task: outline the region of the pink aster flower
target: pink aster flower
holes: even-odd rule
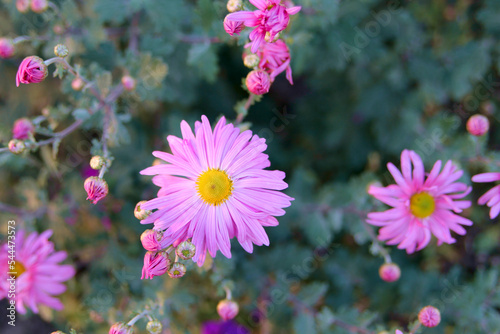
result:
[[[482,196],[478,200],[478,205],[486,205],[491,208],[490,213],[490,218],[493,219],[499,215],[500,211],[500,185],[496,185],[488,191]],[[500,181],[500,173],[482,173],[484,174],[479,174],[472,177],[472,182],[482,183]]]
[[[265,39],[267,34],[267,39],[270,41],[274,40],[277,34],[284,30],[288,26],[289,20],[289,16],[298,13],[301,9],[300,5],[288,8],[283,4],[281,4],[281,0],[248,0],[258,9],[254,11],[239,11],[227,15],[226,19],[231,21],[244,22],[245,26],[250,27],[255,27],[249,36],[249,37],[252,42],[251,53],[256,53],[258,49]]]
[[[73,266],[60,264],[67,256],[66,252],[62,251],[56,252],[54,249],[54,244],[48,240],[52,234],[51,229],[39,234],[35,232],[27,236],[23,230],[18,230],[16,234],[15,245],[15,264],[9,265],[9,252],[11,250],[6,243],[1,246],[0,259],[0,299],[7,297],[11,278],[15,279],[16,291],[15,298],[17,311],[22,314],[26,314],[26,309],[30,308],[34,313],[38,313],[38,306],[42,304],[47,306],[56,310],[62,310],[64,306],[55,296],[61,294],[66,290],[66,286],[62,283],[68,280],[74,276],[75,272]]]
[[[264,139],[252,134],[250,130],[242,132],[231,124],[227,124],[223,116],[212,131],[208,118],[202,115],[202,122],[195,123],[195,134],[185,120],[181,122],[182,139],[174,136],[167,137],[172,154],[158,151],[152,152],[154,156],[167,162],[142,170],[141,175],[156,175],[152,181],[161,188],[158,193],[158,197],[143,204],[142,208],[149,210],[158,209],[140,223],[146,224],[153,223],[156,230],[163,230],[165,236],[170,238],[170,243],[183,241],[189,238],[197,249],[193,259],[200,266],[204,263],[207,251],[214,257],[219,249],[226,258],[231,258],[230,238],[236,237],[246,252],[253,252],[253,245],[269,245],[269,239],[263,227],[279,225],[275,216],[285,215],[283,208],[289,207],[293,199],[279,191],[288,188],[284,180],[285,172],[265,170],[270,164],[268,156],[263,153],[267,146]]]
[[[260,59],[259,68],[265,70],[270,76],[271,82],[274,81],[275,77],[284,71],[286,71],[286,78],[293,86],[292,71],[290,64],[290,53],[288,48],[286,44],[283,40],[278,40],[273,43],[266,42],[262,44],[257,53]],[[246,48],[247,47],[251,44],[247,44]]]
[[[259,95],[265,94],[269,92],[271,81],[270,77],[268,73],[262,70],[254,70],[249,72],[246,78],[246,85],[249,91],[254,94]]]
[[[14,139],[18,139],[22,140],[29,139],[31,134],[32,135],[33,135],[35,131],[35,127],[34,126],[30,120],[26,118],[20,118],[14,122],[13,131],[12,129],[13,137]]]
[[[5,38],[0,38],[0,58],[9,58],[13,55],[15,50],[14,45],[11,39]]]
[[[223,23],[225,31],[231,36],[235,35],[233,34],[239,35],[244,28],[245,27],[243,22],[241,21],[235,21],[229,20],[226,18],[225,18]]]
[[[40,57],[35,56],[31,56],[24,59],[20,65],[16,77],[16,86],[19,87],[20,83],[26,84],[42,82],[48,75],[48,71],[47,67],[44,62]]]
[[[393,208],[383,212],[373,212],[368,214],[367,223],[377,226],[383,226],[379,231],[379,239],[390,245],[399,244],[398,249],[406,249],[407,253],[412,253],[416,250],[421,250],[429,243],[432,233],[438,240],[438,245],[445,243],[451,244],[457,241],[449,234],[451,230],[463,236],[467,231],[460,225],[472,226],[472,221],[456,214],[471,206],[471,201],[456,200],[463,198],[471,191],[471,187],[463,183],[456,182],[464,172],[459,170],[449,160],[441,171],[441,160],[435,163],[430,173],[426,177],[422,160],[414,151],[404,150],[401,155],[401,165],[402,173],[390,162],[387,167],[397,183],[384,187],[370,186],[368,193]]]

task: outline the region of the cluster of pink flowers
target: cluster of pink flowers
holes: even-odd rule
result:
[[[22,13],[26,13],[29,9],[36,13],[41,13],[45,11],[49,6],[49,4],[48,0],[16,0],[16,7],[18,11]]]

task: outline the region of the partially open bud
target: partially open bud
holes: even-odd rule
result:
[[[34,126],[30,120],[26,118],[20,118],[14,122],[13,129],[12,128],[13,138],[16,139],[20,139],[22,140],[29,139],[31,135],[33,135],[35,131],[35,127]]]
[[[90,167],[95,170],[98,170],[102,168],[105,164],[105,160],[103,157],[99,156],[93,156],[90,161]]]
[[[489,122],[488,118],[480,114],[476,114],[469,118],[469,119],[466,124],[467,131],[471,134],[475,136],[482,136],[488,132],[489,128]]]
[[[229,35],[233,36],[234,34],[239,35],[244,28],[245,28],[244,23],[243,21],[236,21],[228,20],[226,17],[223,22],[223,25],[225,30]]]
[[[77,77],[73,79],[71,85],[72,89],[76,91],[80,91],[84,86],[84,81],[79,77]]]
[[[227,5],[227,9],[229,12],[233,12],[241,10],[243,6],[242,4],[242,0],[228,0]]]
[[[130,76],[128,75],[126,75],[122,77],[121,81],[123,86],[125,90],[129,91],[133,91],[135,89],[136,85],[136,80]]]
[[[155,276],[160,276],[166,273],[168,268],[170,264],[170,261],[167,253],[163,252],[157,252],[159,253],[148,251],[145,255],[144,262],[141,279],[151,279]]]
[[[69,52],[68,48],[63,44],[57,44],[54,49],[54,54],[58,57],[64,58],[68,56]]]
[[[157,320],[152,320],[147,323],[146,330],[149,331],[150,334],[160,334],[162,330],[162,324]]]
[[[246,80],[246,85],[249,91],[254,94],[259,95],[268,93],[270,88],[271,82],[269,74],[262,70],[253,70],[247,75]]]
[[[141,235],[140,239],[143,246],[146,250],[151,251],[158,251],[162,249],[160,242],[162,240],[163,234],[161,231],[154,230],[150,229],[146,229]]]
[[[275,34],[273,38],[271,40],[271,36],[270,32],[266,32],[265,37],[264,36],[265,41],[269,43],[273,43],[277,41],[279,39],[280,35],[280,33]]]
[[[23,141],[15,139],[13,139],[9,141],[8,146],[10,152],[14,154],[20,154],[24,152],[26,148],[26,147]]]
[[[36,13],[42,13],[47,10],[47,9],[49,5],[47,0],[31,0],[31,10]]]
[[[111,328],[110,327],[109,334],[133,334],[134,332],[132,327],[122,322],[117,322],[119,323],[115,323]]]
[[[438,326],[441,320],[441,318],[440,311],[436,308],[432,306],[427,306],[423,308],[422,308],[419,313],[418,315],[418,319],[421,324],[426,327],[434,327]]]
[[[244,65],[249,68],[254,68],[258,66],[260,61],[259,57],[257,55],[253,54],[249,54],[244,57]]]
[[[134,211],[134,215],[137,219],[142,220],[146,219],[152,212],[151,210],[146,210],[141,208],[142,205],[148,201],[141,201],[137,203],[135,208]]]
[[[220,301],[218,305],[217,306],[217,311],[220,317],[225,321],[230,320],[236,317],[239,311],[239,307],[237,303],[231,300],[226,299],[221,301]]]
[[[16,0],[16,7],[19,12],[24,13],[26,13],[29,9],[31,0]]]
[[[176,261],[168,271],[168,275],[172,278],[179,278],[185,275],[186,271],[186,268],[184,264],[177,262]]]
[[[84,187],[88,195],[87,200],[88,200],[95,204],[100,200],[105,197],[108,193],[108,187],[107,183],[104,179],[97,177],[93,176],[86,179],[84,183]]]
[[[401,273],[400,269],[398,265],[394,263],[384,263],[379,269],[379,274],[382,279],[383,280],[387,282],[392,282],[397,281],[400,277]]]
[[[29,56],[24,59],[20,65],[16,77],[16,86],[19,87],[20,83],[26,84],[42,82],[48,75],[48,71],[47,67],[42,58],[35,56]]]
[[[0,38],[0,58],[9,58],[13,56],[15,49],[14,45],[11,39],[5,38]]]
[[[186,260],[190,259],[195,255],[196,249],[195,245],[189,241],[184,241],[178,245],[176,249],[176,253],[181,259]]]

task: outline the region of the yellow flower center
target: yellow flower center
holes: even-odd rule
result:
[[[425,218],[431,215],[435,210],[435,201],[433,197],[429,194],[425,192],[421,192],[416,194],[411,197],[410,202],[410,210],[413,215],[418,218]]]
[[[13,273],[15,273],[11,275],[17,279],[22,274],[26,271],[26,269],[22,263],[18,261],[17,260],[13,266],[9,266],[9,272]]]
[[[233,188],[233,182],[225,172],[218,169],[209,169],[201,174],[198,178],[196,182],[197,189],[200,196],[205,202],[211,205],[217,206],[223,203],[228,199],[232,192]]]

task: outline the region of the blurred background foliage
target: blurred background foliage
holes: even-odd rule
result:
[[[304,9],[295,16],[284,37],[291,48],[295,85],[290,86],[282,74],[274,83],[269,94],[251,108],[244,124],[266,139],[272,168],[286,171],[290,195],[296,198],[277,228],[266,228],[272,244],[248,254],[234,241],[231,261],[220,255],[201,269],[190,263],[186,277],[174,281],[166,276],[146,281],[139,280],[144,252],[138,238],[145,228],[132,216],[136,202],[154,197],[158,188],[137,172],[153,163],[152,150],[167,150],[166,135],[180,135],[179,123],[183,118],[192,124],[203,113],[213,121],[222,115],[235,120],[234,104],[248,95],[240,84],[247,71],[242,62],[243,40],[236,41],[223,32],[222,21],[227,12],[225,0],[56,0],[60,13],[19,14],[12,0],[0,1],[0,36],[29,36],[33,39],[17,45],[15,58],[0,61],[0,143],[8,144],[14,120],[25,116],[33,119],[39,129],[61,131],[75,119],[84,118],[84,126],[64,139],[58,147],[46,147],[26,155],[0,154],[0,202],[19,208],[0,213],[3,234],[11,217],[27,230],[53,229],[56,248],[67,250],[78,272],[61,298],[66,307],[61,313],[42,308],[41,318],[60,330],[76,329],[78,333],[106,333],[113,321],[127,321],[147,305],[153,308],[169,333],[197,333],[202,322],[217,318],[216,305],[224,296],[222,285],[229,281],[241,310],[236,320],[256,333],[354,333],[348,323],[367,329],[365,333],[408,328],[422,306],[432,304],[441,310],[443,321],[436,329],[424,329],[424,333],[500,333],[499,265],[500,261],[500,224],[489,219],[487,208],[474,205],[463,214],[476,222],[454,245],[430,246],[412,256],[393,247],[387,248],[403,272],[400,281],[391,284],[380,280],[377,269],[383,262],[370,234],[377,231],[363,223],[367,212],[385,209],[365,193],[370,182],[392,183],[384,164],[390,161],[398,165],[400,152],[405,148],[416,150],[429,169],[435,161],[451,159],[466,171],[463,180],[470,184],[470,176],[480,172],[498,171],[500,70],[500,3],[496,0],[295,0]],[[15,88],[15,73],[22,58],[31,55],[50,58],[57,43],[65,43],[70,50],[69,61],[105,90],[127,73],[139,80],[137,89],[118,98],[110,131],[114,161],[106,177],[111,193],[95,207],[86,201],[83,185],[91,155],[100,151],[98,140],[102,131],[102,113],[85,114],[94,101],[89,93],[72,91],[70,76],[62,80],[50,77],[42,83]],[[492,128],[485,138],[474,139],[465,130],[465,121],[475,112],[488,116]],[[491,185],[474,185],[473,201]],[[136,333],[144,333],[145,322],[139,321]]]

